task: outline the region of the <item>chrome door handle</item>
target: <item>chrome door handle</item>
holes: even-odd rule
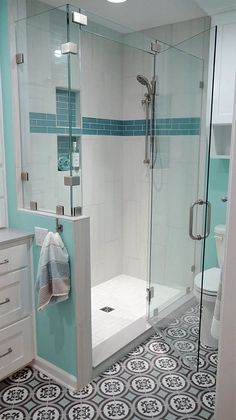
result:
[[[6,304],[10,302],[10,299],[8,298],[7,297],[4,301],[0,302],[0,305],[2,305]]]
[[[222,197],[221,200],[223,202],[227,202],[228,201],[228,197],[226,196],[224,197]]]
[[[200,240],[204,239],[208,237],[210,233],[211,219],[211,206],[210,202],[202,200],[203,199],[199,199],[193,203],[190,207],[189,220],[189,235],[191,239],[196,240]],[[194,212],[194,210],[195,206],[200,205],[204,205],[204,203],[207,207],[207,218],[206,231],[204,235],[198,234],[195,235],[193,232]]]
[[[9,259],[4,259],[1,263],[0,261],[0,265],[8,264],[9,263]]]
[[[11,351],[13,351],[11,347],[7,349],[9,350],[5,353],[1,355],[0,354],[0,358],[2,358],[6,356],[11,353],[13,352]]]

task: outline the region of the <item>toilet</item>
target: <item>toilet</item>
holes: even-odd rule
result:
[[[208,269],[204,271],[203,283],[202,306],[203,306],[201,328],[201,343],[206,346],[211,347],[215,349],[218,347],[218,342],[211,334],[211,327],[213,318],[216,299],[220,280],[221,270],[223,262],[224,257],[225,237],[225,225],[216,225],[214,231],[215,235],[214,236],[216,243],[216,248],[219,267],[215,267]],[[194,293],[200,304],[201,291],[202,279],[202,272],[198,273],[194,280]]]

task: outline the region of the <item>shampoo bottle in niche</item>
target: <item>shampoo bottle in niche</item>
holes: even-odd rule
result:
[[[79,141],[77,140],[78,141],[73,141],[72,146],[72,166],[73,170],[78,171],[79,171],[80,165],[80,158],[79,145]]]

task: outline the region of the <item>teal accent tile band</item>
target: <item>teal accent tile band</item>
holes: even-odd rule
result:
[[[146,122],[144,119],[134,120],[119,120],[88,117],[82,117],[82,129],[75,126],[75,117],[73,117],[71,134],[84,135],[124,136],[144,136],[146,131]],[[154,126],[154,134],[160,136],[168,136],[199,135],[200,131],[200,118],[191,117],[189,118],[178,118],[156,119]],[[69,134],[69,125],[68,110],[67,113],[62,116],[57,114],[46,114],[30,112],[30,133]],[[57,108],[57,113],[62,111]]]

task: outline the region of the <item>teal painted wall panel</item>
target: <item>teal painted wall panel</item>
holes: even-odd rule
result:
[[[208,268],[218,266],[217,258],[215,241],[214,236],[214,227],[218,224],[226,224],[226,218],[227,204],[222,202],[221,198],[227,195],[228,188],[229,166],[229,160],[225,159],[211,159],[210,164],[209,192],[209,201],[211,202],[212,206],[211,234],[210,235],[206,242],[206,250],[205,267]]]
[[[61,368],[71,374],[76,375],[77,370],[76,365],[76,342],[75,319],[75,300],[73,252],[73,223],[70,221],[63,220],[64,230],[62,237],[71,258],[71,276],[72,288],[69,300],[51,307],[44,311],[36,312],[36,328],[38,347],[38,355],[43,358]],[[14,154],[14,147],[12,123],[11,85],[10,66],[8,42],[8,13],[7,0],[0,0],[0,61],[2,81],[3,110],[4,132],[6,159],[7,182],[8,198],[9,222],[10,227],[11,227],[33,232],[35,226],[43,227],[53,231],[55,230],[55,219],[51,217],[35,215],[17,210],[16,199],[15,169]],[[40,248],[33,245],[34,269],[36,276]]]

